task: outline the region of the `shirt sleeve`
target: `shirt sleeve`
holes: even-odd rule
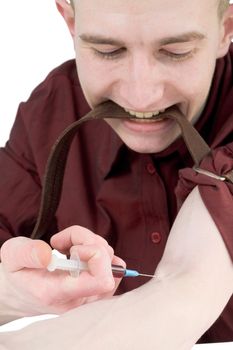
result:
[[[194,186],[198,185],[199,191],[203,201],[214,221],[218,229],[222,236],[230,255],[233,261],[233,184],[229,181],[223,181],[209,177],[209,176],[197,173],[196,171],[190,168],[185,168],[180,171],[179,176],[179,181],[176,190],[176,194],[179,208]],[[225,146],[213,150],[211,155],[207,156],[200,164],[200,168],[221,176],[233,171],[233,142]]]
[[[0,148],[0,169],[1,169],[0,184],[0,245],[2,245],[4,241],[14,236],[22,235],[26,236],[30,235],[36,220],[40,201],[41,191],[41,187],[40,180],[38,176],[32,153],[30,149],[30,145],[28,141],[27,132],[23,121],[21,108],[19,108],[15,122],[11,132],[10,138],[5,147],[6,148]]]

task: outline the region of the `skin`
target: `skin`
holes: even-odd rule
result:
[[[0,325],[20,317],[51,313],[60,314],[86,303],[92,302],[99,299],[108,298],[113,295],[120,282],[119,278],[113,278],[111,271],[111,263],[117,265],[126,266],[123,260],[115,256],[113,250],[103,238],[84,228],[79,226],[72,226],[54,235],[51,240],[51,246],[64,254],[75,253],[79,255],[80,259],[88,263],[89,272],[84,271],[78,278],[73,278],[67,273],[62,272],[58,270],[52,273],[46,270],[51,258],[51,247],[45,242],[38,240],[34,240],[24,237],[18,237],[10,239],[4,243],[1,249],[0,280],[0,306],[1,310],[0,321]]]
[[[140,2],[133,0],[128,1],[120,0],[97,0],[83,1],[76,1],[75,22],[67,22],[74,40],[77,68],[81,85],[88,103],[93,107],[106,100],[111,100],[126,109],[139,112],[148,112],[162,110],[174,105],[193,123],[198,119],[207,99],[212,80],[217,58],[224,56],[228,50],[229,44],[222,26],[225,17],[219,20],[218,13],[219,1],[208,1],[188,2],[184,0],[170,1],[155,1],[151,0]],[[160,152],[169,146],[181,133],[176,123],[167,120],[149,124],[110,119],[106,121],[115,131],[127,146],[136,152],[147,153]],[[121,42],[116,44],[110,43],[98,42],[85,36],[97,36]],[[188,35],[195,32],[198,36]]]
[[[137,111],[152,111],[165,108],[175,104],[186,117],[193,122],[197,119],[206,101],[209,91],[217,58],[222,56],[228,51],[233,30],[232,5],[220,22],[217,12],[218,2],[213,0],[187,2],[186,0],[149,0],[145,1],[127,0],[80,0],[76,3],[75,18],[72,7],[64,0],[56,0],[57,7],[63,16],[73,37],[77,58],[77,69],[85,95],[91,107],[109,99],[125,108]],[[179,295],[192,297],[191,291],[185,292],[186,280],[182,275],[189,276],[194,284],[206,291],[206,297],[199,308],[207,307],[206,302],[215,282],[221,277],[227,278],[222,281],[215,313],[205,319],[192,337],[193,341],[217,318],[232,293],[232,286],[228,284],[232,277],[232,268],[227,251],[217,230],[207,214],[206,227],[211,230],[215,228],[214,243],[207,240],[201,252],[199,244],[200,238],[196,233],[195,223],[201,222],[202,212],[192,223],[188,242],[183,246],[184,239],[189,218],[183,210],[178,228],[170,233],[169,242],[173,242],[167,249],[159,269],[163,277],[158,292],[161,297],[161,303],[153,303],[156,310],[160,304],[163,311],[167,301],[166,296],[160,289],[169,274],[174,276],[167,290],[174,290],[174,299]],[[31,240],[23,242],[26,246],[15,264],[13,260],[20,237],[13,239],[4,245],[2,251],[2,261],[0,273],[1,283],[0,303],[3,322],[7,319],[4,315],[14,318],[39,312],[63,312],[82,303],[77,282],[60,274],[52,276],[41,270],[41,264],[51,252],[49,246],[45,245],[42,250],[47,249],[44,259],[40,244],[37,259],[28,263],[28,256],[35,257],[31,252]],[[69,228],[51,240],[52,246],[64,252],[69,251],[72,246],[76,246],[90,265],[92,273],[85,282],[87,288],[92,276],[96,277],[92,290],[92,296],[103,297],[108,291],[111,296],[117,286],[118,281],[113,281],[110,266],[111,262],[122,263],[113,253],[107,242],[81,227]],[[178,137],[179,132],[174,124],[141,124],[110,121],[111,126],[129,147],[139,152],[158,152],[165,148]],[[92,34],[99,34],[123,41],[124,50],[117,59],[106,59],[96,54],[96,50],[102,52],[120,50],[122,45],[92,44],[80,39],[80,35],[87,32]],[[201,40],[194,40],[163,45],[158,43],[165,38],[183,35],[188,32],[197,31],[206,37]],[[157,287],[151,282],[145,289],[152,296]],[[189,56],[177,61],[171,58],[171,54],[185,54]],[[212,273],[216,255],[221,256],[215,267],[220,270],[218,274]],[[148,317],[149,324],[156,323],[154,309]],[[205,257],[209,257],[210,251],[213,256],[209,259],[205,259],[205,268],[198,263]],[[178,289],[176,293],[177,272],[183,293]],[[93,317],[93,308],[88,308],[87,321]],[[142,293],[140,308],[142,315],[145,309],[143,302],[144,298]],[[105,289],[101,283],[103,279],[110,281]],[[181,225],[183,236],[177,241]],[[130,318],[130,314],[122,315],[118,319]],[[197,195],[195,204],[199,208],[200,199]],[[172,254],[178,249],[178,258]],[[196,229],[202,235],[201,226]],[[81,251],[80,245],[84,246],[85,252]],[[88,249],[90,244],[94,246],[93,250]],[[189,261],[190,256],[194,256],[195,260]],[[207,310],[212,309],[212,300]],[[42,285],[45,287],[38,297]],[[195,254],[190,254],[196,246]],[[187,300],[187,308],[191,300]],[[168,324],[165,316],[164,324]],[[183,272],[182,267],[188,267]],[[17,305],[12,306],[17,299]],[[94,263],[92,257],[97,259]],[[177,266],[181,267],[178,272]]]
[[[189,196],[180,210],[169,236],[165,252],[156,272],[156,278],[143,286],[121,296],[103,300],[82,306],[54,319],[35,323],[17,332],[0,333],[0,350],[49,350],[53,349],[61,350],[68,348],[74,350],[81,349],[112,350],[139,350],[143,349],[150,350],[158,349],[165,350],[190,350],[199,337],[209,328],[223,310],[233,291],[233,274],[232,263],[222,239],[212,219],[204,205],[196,188]]]

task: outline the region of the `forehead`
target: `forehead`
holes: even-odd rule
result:
[[[89,11],[98,10],[99,13],[107,14],[108,13],[123,14],[121,13],[136,15],[142,15],[147,12],[151,12],[159,14],[166,12],[169,14],[171,12],[175,13],[190,9],[194,10],[207,11],[212,8],[217,9],[220,0],[193,0],[195,1],[189,0],[76,0],[79,10],[84,11]]]
[[[207,29],[214,25],[213,21],[217,20],[217,9],[219,0],[196,0],[192,1],[188,0],[77,0],[76,20],[77,26],[79,32],[96,32],[100,34],[106,34],[113,36],[121,37],[121,39],[133,36],[139,40],[145,38],[153,40],[156,37],[171,36],[173,33],[178,35],[184,32],[200,31],[206,34]]]

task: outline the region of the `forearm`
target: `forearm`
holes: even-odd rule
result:
[[[11,297],[12,294],[8,284],[6,280],[5,275],[3,269],[2,263],[0,263],[0,325],[1,325],[14,320],[18,318],[23,317],[23,313],[18,310],[17,309],[14,304],[15,304],[20,301],[15,300],[15,297]]]
[[[138,331],[134,326],[135,334],[140,334],[133,340],[137,343],[138,349],[142,348],[143,344],[150,344],[147,349],[180,350],[189,350],[213,323],[218,318],[231,296],[230,292],[222,296],[222,290],[215,285],[214,280],[211,288],[207,290],[204,281],[200,281],[199,276],[187,274],[181,274],[166,278],[159,282],[148,285],[139,290],[135,291],[136,298],[143,304],[138,319],[142,320]],[[133,314],[130,309],[128,315]],[[128,321],[130,325],[130,315]],[[145,329],[150,330],[145,332]]]
[[[104,330],[104,341],[97,349],[118,349],[133,349],[138,350],[144,348],[148,349],[179,350],[190,350],[205,331],[211,326],[221,313],[228,301],[231,295],[230,287],[224,294],[222,290],[221,283],[228,283],[226,276],[223,271],[218,275],[219,283],[217,286],[214,279],[206,281],[201,279],[199,273],[193,272],[176,274],[162,278],[161,280],[154,280],[142,287],[120,297],[114,306],[109,312],[114,315],[117,315],[117,320],[113,323],[113,316],[106,317],[105,321],[101,320],[101,324],[99,329],[99,333]],[[115,327],[115,336],[111,331],[111,327]],[[110,346],[115,340],[114,347]]]
[[[221,311],[219,307],[213,308],[215,298],[219,297],[218,290],[214,289],[212,294],[200,293],[200,289],[204,289],[196,276],[182,275],[172,276],[159,281],[155,280],[136,290],[110,300],[103,301],[84,306],[67,313],[55,319],[37,323],[15,333],[0,334],[0,344],[4,344],[8,350],[21,350],[38,349],[50,350],[51,344],[62,350],[67,346],[83,348],[94,346],[96,350],[122,349],[127,350],[144,348],[148,349],[179,350],[189,350],[199,337],[214,321]],[[225,295],[221,307],[223,308],[229,296]]]
[[[122,349],[127,350],[136,349],[140,350],[147,345],[145,349],[182,350],[189,350],[198,339],[211,325],[221,312],[230,296],[228,292],[223,298],[221,290],[214,285],[207,293],[198,276],[182,274],[165,278],[159,281],[155,280],[136,290],[110,300],[102,301],[80,307],[55,319],[34,324],[12,335],[12,333],[0,334],[0,344],[4,344],[8,350],[21,350],[38,349],[50,350],[51,344],[62,350],[68,345],[72,348],[90,348],[94,345],[96,350]]]
[[[11,334],[0,335],[0,344],[5,344],[8,350],[49,349],[51,344],[58,350],[69,346],[74,348],[103,350],[116,349],[128,350],[144,348],[148,349],[179,350],[189,350],[197,340],[212,324],[218,317],[227,303],[232,293],[233,288],[232,263],[223,241],[213,221],[200,198],[197,188],[189,197],[179,214],[170,234],[163,257],[156,271],[157,278],[140,288],[119,297],[83,306],[68,313],[58,318],[33,325],[15,334],[13,338]]]

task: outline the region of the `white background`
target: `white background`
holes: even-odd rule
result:
[[[57,11],[54,0],[1,0],[0,23],[0,146],[4,145],[8,138],[11,126],[15,117],[19,102],[27,100],[31,92],[45,77],[52,69],[64,61],[74,57],[73,43],[65,24],[62,18]],[[209,349],[233,349],[233,344],[205,346],[200,346],[200,350]],[[17,322],[17,326],[11,326],[7,328],[2,327],[1,331],[5,330],[16,329],[28,322]]]
[[[10,129],[15,118],[18,105],[21,101],[27,100],[31,92],[45,77],[51,70],[64,61],[74,57],[74,53],[72,41],[64,21],[58,12],[55,5],[55,0],[1,0],[0,23],[0,146],[4,145],[8,138]]]
[[[57,10],[54,0],[1,0],[0,21],[0,146],[3,146],[8,138],[9,132],[15,117],[18,105],[22,101],[27,100],[31,92],[45,77],[52,69],[66,60],[74,57],[74,53],[72,40],[65,23],[63,19]]]

